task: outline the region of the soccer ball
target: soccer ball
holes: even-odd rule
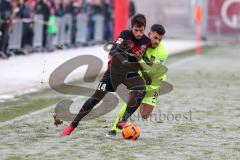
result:
[[[130,124],[126,126],[122,129],[122,135],[124,139],[138,140],[137,139],[139,138],[140,134],[140,129],[134,124]]]

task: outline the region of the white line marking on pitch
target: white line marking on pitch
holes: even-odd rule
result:
[[[32,116],[40,114],[46,112],[51,109],[54,109],[55,105],[51,106],[50,106],[40,110],[27,114],[23,115],[7,121],[1,122],[0,123],[0,128],[5,126],[8,125],[13,124],[15,122],[23,120]],[[191,56],[193,57],[185,58],[184,59],[171,64],[167,66],[169,68],[173,68],[186,63],[187,62],[191,60],[193,60],[197,58],[199,58],[195,56]],[[78,98],[74,98],[75,101]]]

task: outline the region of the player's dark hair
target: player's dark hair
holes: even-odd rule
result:
[[[144,26],[145,28],[146,26],[146,17],[142,14],[137,14],[133,16],[131,20],[131,24],[132,28],[134,26],[140,27],[139,28]]]
[[[165,33],[165,29],[162,25],[158,24],[155,24],[151,26],[151,32],[156,32],[160,35],[163,36]]]

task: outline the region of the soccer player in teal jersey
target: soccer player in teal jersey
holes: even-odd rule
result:
[[[140,106],[140,113],[142,118],[147,119],[150,115],[152,112],[154,107],[156,106],[158,94],[161,87],[161,82],[166,79],[166,75],[162,73],[160,68],[165,62],[168,56],[167,50],[164,44],[162,43],[161,42],[165,33],[165,30],[163,26],[159,24],[156,24],[152,25],[151,30],[148,35],[149,39],[151,40],[151,44],[150,48],[148,48],[145,55],[142,59],[141,64],[143,68],[149,71],[148,74],[151,76],[152,80],[152,84],[150,85],[146,85],[146,90],[147,92]],[[128,105],[124,104],[121,109],[116,119],[112,128],[109,132],[109,135],[116,135],[118,128],[118,124],[120,120],[124,114],[127,106]]]

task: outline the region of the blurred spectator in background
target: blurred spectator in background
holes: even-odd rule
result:
[[[57,33],[57,21],[55,13],[55,11],[54,7],[50,9],[50,14],[49,19],[47,25],[48,25],[47,30],[47,50],[50,52],[54,51],[53,40]]]
[[[99,37],[99,42],[106,41],[112,41],[113,37],[113,0],[0,0],[0,57],[6,58],[13,54],[22,54],[33,51],[42,51],[42,49],[46,49],[49,51],[53,51],[53,40],[56,35],[56,44],[59,49],[66,47],[76,46],[82,43],[85,45],[99,43],[94,41],[96,23],[103,24],[103,28],[98,28],[98,30],[102,32],[103,37]],[[78,29],[84,26],[87,22],[87,32],[82,34],[85,40],[81,41],[77,41]],[[80,14],[87,16],[87,20],[82,23],[78,16]],[[22,34],[17,30],[19,29],[17,25],[21,25],[22,22]],[[42,15],[43,19],[38,18],[34,19],[36,15]],[[21,36],[20,39],[15,39],[14,36]],[[42,34],[42,36],[36,37],[38,33]],[[10,49],[8,49],[8,42],[10,45]],[[14,46],[22,46],[19,48]],[[42,32],[43,33],[38,32],[38,30]],[[70,35],[70,43],[69,41],[69,37]],[[67,15],[70,17],[65,17]],[[13,31],[11,35],[11,31]]]
[[[128,28],[131,28],[131,17],[136,14],[136,9],[135,4],[133,0],[130,0],[129,3],[129,13],[127,14],[129,14],[128,18],[129,16],[128,24]]]
[[[31,20],[33,18],[33,14],[31,8],[31,4],[30,6],[29,0],[24,0],[24,2],[22,6],[20,11],[21,17],[22,18],[24,19],[23,24],[23,30],[22,41],[22,45],[21,43],[22,48],[27,48],[31,46],[32,46],[33,36],[33,24]]]
[[[88,5],[87,0],[81,0],[81,5],[80,12],[84,14],[88,13],[87,12],[87,3]]]
[[[64,45],[61,41],[61,37],[59,37],[61,34],[62,36],[64,31],[62,30],[63,26],[61,25],[60,24],[62,23],[62,19],[63,19],[66,12],[66,2],[65,4],[64,0],[55,0],[56,12],[57,22],[59,25],[58,26],[58,31],[57,35],[59,35],[57,38],[57,42],[58,42],[56,47],[59,49],[62,49]]]
[[[8,52],[7,54],[8,48],[9,35],[11,28],[12,24],[13,8],[9,0],[1,0],[0,6],[0,10],[1,22],[2,20],[0,28],[1,32],[0,52],[0,54],[2,57],[3,58],[8,58],[9,56]]]
[[[23,1],[17,0],[12,0],[11,3],[13,11],[12,18],[13,20],[18,19],[20,18],[21,14],[20,9],[22,5],[21,1],[22,2]]]
[[[43,15],[43,19],[46,23],[48,21],[50,14],[50,9],[47,4],[44,0],[38,0],[35,6],[35,14],[41,14]],[[47,37],[47,24],[44,24],[43,27],[43,37],[42,46],[45,47],[46,47]]]
[[[88,23],[88,29],[87,40],[88,42],[93,40],[94,39],[94,35],[95,29],[94,31],[96,21],[96,17],[97,15],[101,15],[103,12],[103,10],[102,5],[100,0],[89,0],[87,1],[88,9],[87,7]]]
[[[77,23],[77,16],[80,11],[80,8],[82,1],[71,0],[68,6],[67,5],[66,13],[68,13],[72,15],[72,23],[71,28],[68,29],[71,29],[71,44],[74,45],[76,44]]]
[[[129,18],[136,14],[136,10],[135,3],[134,4],[133,0],[130,0],[129,5]]]
[[[64,17],[65,11],[64,4],[63,0],[57,0],[55,1],[56,11],[56,16],[60,18]]]
[[[55,9],[56,12],[56,0],[55,1],[53,0],[47,0],[46,2],[48,6],[49,9],[53,9],[51,8]],[[51,15],[51,10],[50,13]]]
[[[112,41],[113,37],[113,13],[112,15],[113,11],[113,1],[111,0],[103,0],[102,3],[103,8],[104,24],[104,40],[107,41]]]

